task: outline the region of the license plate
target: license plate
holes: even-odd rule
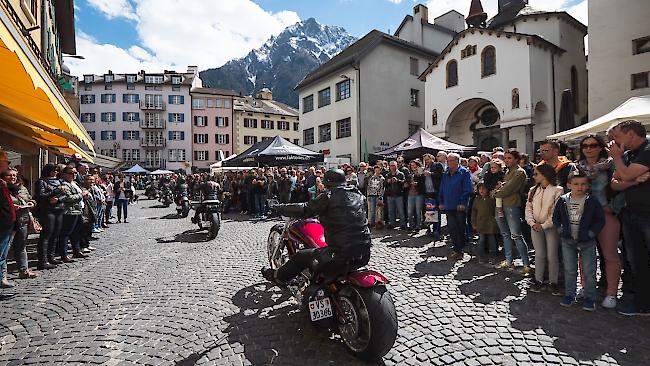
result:
[[[318,300],[309,302],[309,309],[310,313],[311,321],[317,321],[323,319],[333,317],[331,303],[329,298],[325,298]]]

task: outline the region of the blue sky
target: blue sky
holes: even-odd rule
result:
[[[277,34],[288,25],[312,17],[322,24],[343,26],[352,35],[360,37],[373,29],[393,32],[407,14],[411,14],[413,5],[420,3],[428,5],[431,18],[452,9],[467,13],[471,0],[215,0],[76,0],[75,5],[76,10],[78,54],[83,55],[87,60],[68,60],[74,73],[102,73],[109,69],[117,72],[169,68],[183,69],[190,64],[196,64],[202,69],[209,67],[217,67],[231,59],[243,56],[251,50],[260,46],[272,35]],[[567,10],[583,22],[587,22],[587,0],[529,0],[531,5],[538,8]],[[485,9],[491,17],[496,13],[497,0],[482,0]]]

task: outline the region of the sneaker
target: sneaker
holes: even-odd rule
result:
[[[564,296],[560,303],[561,306],[567,307],[571,307],[575,302],[575,297],[569,295],[565,295],[567,296]]]
[[[4,280],[3,278],[0,284],[0,287],[3,288],[12,288],[16,286],[14,284],[10,282],[5,278]]]
[[[496,265],[496,269],[502,269],[510,271],[513,271],[514,269],[514,265],[513,263],[509,263],[507,262],[509,261],[505,260]]]
[[[562,294],[562,292],[560,288],[557,284],[553,283],[552,282],[549,286],[549,290],[553,296],[561,296]]]
[[[521,269],[521,273],[525,276],[529,276],[531,273],[531,268],[529,266],[525,266]]]
[[[96,248],[91,246],[88,246],[87,249],[91,251],[97,250],[96,249]]]
[[[589,297],[585,297],[583,301],[583,304],[582,309],[586,311],[594,311],[596,310],[596,306],[594,300]]]
[[[577,299],[584,298],[585,296],[585,292],[583,288],[582,288],[578,290],[576,297]]]
[[[87,248],[84,248],[80,251],[85,254],[92,252],[91,251],[91,250]]]
[[[646,310],[640,309],[633,303],[629,303],[625,305],[620,307],[617,311],[619,314],[627,316],[650,316],[650,310]]]
[[[95,228],[93,230],[92,228],[92,233],[101,233],[101,231],[99,229]]]
[[[539,293],[545,290],[546,289],[546,285],[544,283],[534,280],[536,281],[532,282],[528,290],[534,293]]]
[[[601,304],[603,308],[611,309],[615,308],[617,304],[617,300],[615,296],[606,296],[602,302],[602,304]]]

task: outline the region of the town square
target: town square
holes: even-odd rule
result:
[[[650,3],[644,0],[479,0],[438,1],[378,0],[313,1],[221,0],[0,0],[0,361],[7,365],[332,365],[650,365],[650,52]]]

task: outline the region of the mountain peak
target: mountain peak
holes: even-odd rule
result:
[[[251,95],[264,84],[273,91],[276,100],[297,107],[298,103],[298,94],[292,90],[304,76],[357,40],[343,28],[338,26],[321,25],[316,19],[312,17],[294,24],[286,28],[279,34],[271,37],[260,47],[251,51],[243,58],[232,60],[221,67],[202,71],[200,76],[204,84],[210,87],[232,89],[246,95]]]

